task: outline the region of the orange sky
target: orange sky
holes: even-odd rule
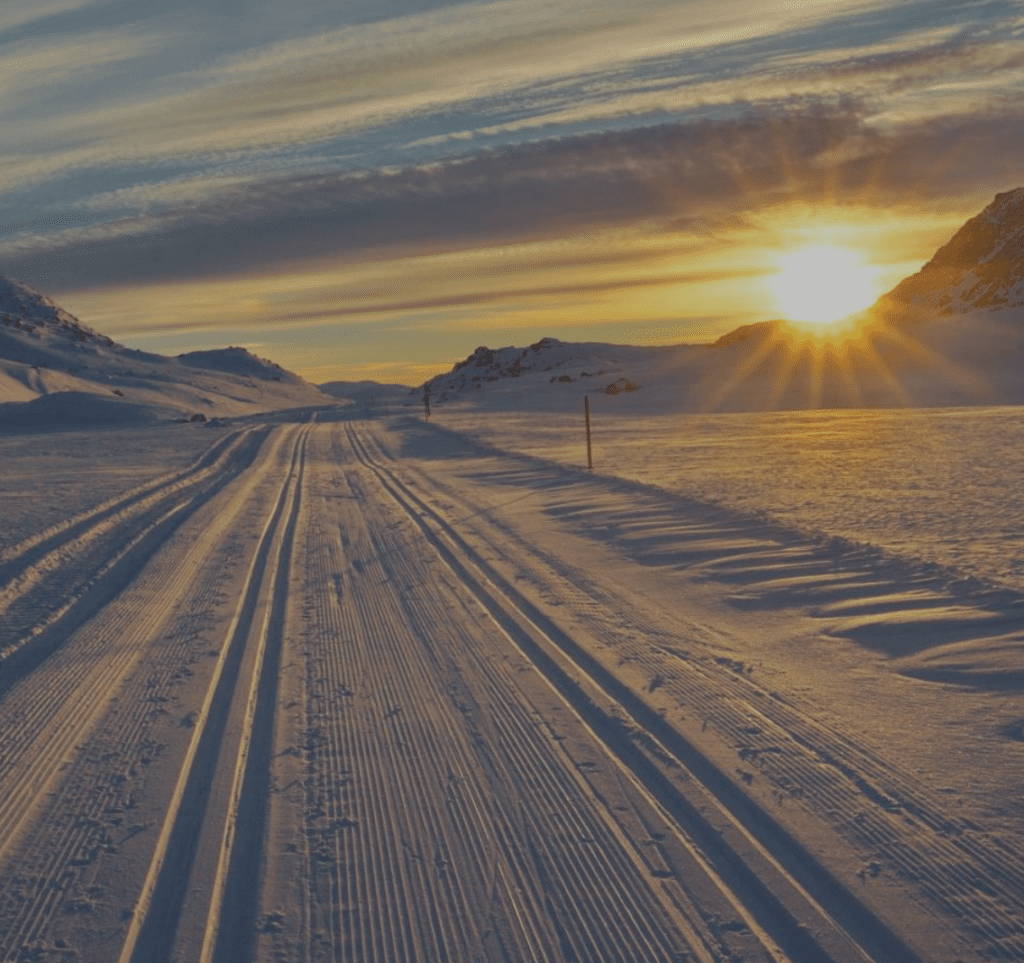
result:
[[[157,15],[143,0],[51,0],[30,9],[0,11],[4,144],[0,149],[0,272],[39,287],[90,325],[128,345],[168,353],[235,343],[316,381],[365,378],[420,382],[477,347],[528,343],[543,337],[641,343],[704,342],[742,324],[781,315],[771,282],[787,253],[814,243],[850,249],[862,260],[879,295],[918,267],[970,216],[1020,181],[1024,6],[1016,0],[935,4],[932,0],[816,0],[788,5],[732,0],[713,5],[686,0],[495,0],[491,2],[381,0],[329,11],[310,0],[281,5],[237,0],[244,18],[169,0]]]

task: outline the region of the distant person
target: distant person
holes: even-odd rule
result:
[[[425,420],[429,421],[430,417],[430,390],[428,385],[424,392],[423,399],[425,411]]]

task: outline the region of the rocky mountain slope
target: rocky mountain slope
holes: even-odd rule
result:
[[[194,352],[174,358],[129,349],[88,327],[47,297],[16,280],[0,277],[0,425],[105,423],[112,424],[226,416],[331,402],[318,389],[292,374],[239,348]]]
[[[875,310],[880,320],[890,323],[906,323],[965,313],[973,310],[1019,308],[1024,306],[1024,187],[996,195],[993,202],[980,213],[966,222],[947,244],[943,245],[919,272],[905,279],[877,303]]]
[[[452,398],[485,389],[497,382],[529,375],[529,384],[532,389],[539,384],[569,384],[579,381],[591,390],[617,394],[622,390],[635,390],[636,384],[619,375],[620,365],[629,363],[644,364],[664,350],[593,342],[585,343],[567,343],[551,337],[547,337],[525,348],[511,347],[492,349],[482,346],[464,360],[456,364],[450,372],[431,379],[418,389],[412,389],[416,393],[428,393],[432,399],[442,403]]]

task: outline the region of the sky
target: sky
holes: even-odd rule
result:
[[[316,382],[365,379],[417,384],[482,346],[528,345],[542,337],[635,344],[705,343],[742,324],[780,316],[772,285],[782,260],[805,245],[826,244],[852,251],[869,270],[878,295],[918,269],[959,226],[1002,192],[1024,184],[1024,0],[458,0],[0,0],[0,272],[42,290],[90,326],[131,347],[167,353],[239,344]]]

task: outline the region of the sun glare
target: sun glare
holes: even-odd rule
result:
[[[792,321],[827,325],[867,307],[875,300],[874,271],[863,263],[860,257],[851,250],[828,245],[804,247],[780,259],[780,271],[770,282],[780,309]]]

